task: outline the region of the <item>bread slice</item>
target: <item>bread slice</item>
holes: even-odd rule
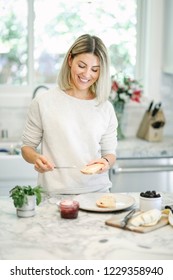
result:
[[[115,201],[115,197],[113,195],[109,194],[105,195],[101,197],[96,201],[96,205],[101,208],[115,208],[116,204]]]
[[[84,174],[90,175],[95,174],[105,165],[102,163],[97,163],[95,164],[89,165],[82,168],[80,171]]]

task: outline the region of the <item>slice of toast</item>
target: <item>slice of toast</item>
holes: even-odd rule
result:
[[[82,168],[80,171],[84,174],[90,175],[95,174],[105,165],[102,163],[95,163],[97,164],[88,165]]]
[[[114,208],[116,205],[115,201],[115,197],[113,195],[109,194],[105,195],[101,197],[96,201],[96,205],[101,208]]]

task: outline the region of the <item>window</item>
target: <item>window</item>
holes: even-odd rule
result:
[[[7,0],[1,0],[0,9],[1,18],[0,23],[0,73],[1,71],[0,80],[0,84],[5,84],[22,85],[27,84],[28,68],[27,64],[28,58],[27,33],[27,14],[28,10],[26,1],[20,0],[12,1],[14,0],[5,1]]]
[[[58,72],[63,59],[64,55],[73,41],[80,35],[84,33],[90,33],[99,36],[105,43],[109,51],[111,62],[111,73],[112,75],[121,70],[134,77],[136,62],[136,39],[137,7],[136,0],[131,0],[129,6],[129,0],[75,0],[71,1],[67,0],[61,0],[57,1],[51,0],[1,0],[0,8],[1,12],[0,31],[1,35],[0,42],[0,69],[1,73],[0,84],[6,86],[30,86],[34,87],[39,84],[50,84],[55,83]]]

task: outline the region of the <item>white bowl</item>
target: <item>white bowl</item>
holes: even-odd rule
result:
[[[161,210],[162,208],[162,197],[160,196],[161,197],[152,198],[144,197],[140,196],[139,206],[141,211],[146,211],[150,210],[155,209]]]

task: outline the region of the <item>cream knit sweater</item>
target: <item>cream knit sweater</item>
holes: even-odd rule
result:
[[[109,179],[108,172],[102,174],[92,175],[84,175],[79,170],[90,161],[110,153],[115,154],[117,142],[116,133],[117,121],[112,104],[108,101],[98,106],[96,99],[90,100],[82,100],[68,95],[58,88],[54,88],[33,99],[30,106],[22,138],[23,146],[28,146],[36,148],[41,144],[41,153],[57,166],[67,166],[76,165],[77,169],[58,169],[42,174],[38,173],[38,183],[51,193],[64,194],[75,194],[93,192],[106,192],[112,185]]]

